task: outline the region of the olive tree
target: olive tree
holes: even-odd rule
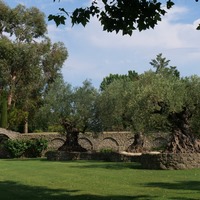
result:
[[[100,127],[100,123],[98,119],[98,115],[96,107],[96,101],[98,97],[98,91],[92,86],[91,82],[87,80],[83,82],[82,86],[78,87],[72,87],[69,83],[65,83],[61,76],[50,86],[48,91],[44,97],[44,105],[40,109],[37,116],[36,123],[38,129],[49,130],[50,126],[58,127],[62,127],[61,131],[66,134],[66,140],[64,144],[59,150],[74,151],[86,151],[78,143],[78,137],[79,133],[85,133],[85,131],[99,131]]]
[[[74,88],[70,105],[70,112],[65,112],[63,118],[61,119],[61,123],[66,133],[66,140],[64,144],[60,149],[61,150],[72,151],[86,151],[86,149],[85,149],[79,145],[78,140],[78,136],[80,132],[84,133],[89,130],[95,131],[97,130],[99,125],[98,120],[96,113],[96,100],[98,96],[98,92],[97,91],[92,85],[90,81],[86,80],[81,87]]]
[[[163,118],[164,125],[168,127],[172,134],[170,142],[165,150],[176,153],[181,152],[198,152],[200,151],[192,125],[192,121],[199,116],[199,112],[196,111],[199,110],[199,99],[200,97],[198,92],[200,85],[200,78],[195,76],[188,78],[180,79],[174,76],[169,77],[165,78],[159,74],[155,74],[150,71],[145,73],[140,79],[135,87],[138,88],[138,92],[135,97],[137,102],[129,109],[133,111],[134,120],[133,121],[136,126],[139,125],[136,129],[144,128],[150,125],[155,125],[156,120],[155,116]],[[160,119],[158,122],[162,122]]]

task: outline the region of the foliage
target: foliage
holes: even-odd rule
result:
[[[67,133],[68,140],[75,146],[78,142],[78,133],[88,131],[96,132],[103,131],[128,131],[132,130],[139,133],[146,133],[154,131],[170,131],[175,132],[180,136],[182,132],[187,132],[187,138],[190,134],[192,141],[194,132],[199,134],[199,123],[200,111],[199,96],[200,84],[200,78],[196,76],[181,78],[178,70],[173,66],[169,66],[170,61],[163,57],[161,53],[149,63],[155,68],[155,71],[151,70],[145,72],[139,75],[134,71],[129,71],[127,75],[111,75],[105,78],[102,82],[102,87],[100,91],[93,87],[90,81],[86,80],[80,87],[73,87],[69,84],[64,82],[62,76],[54,76],[55,80],[50,84],[47,83],[52,81],[46,76],[46,85],[43,89],[42,97],[42,101],[36,101],[40,103],[39,109],[33,105],[33,113],[37,109],[37,114],[32,117],[32,124],[33,130],[52,131],[59,131],[62,125],[61,131]],[[9,115],[12,119],[9,124],[13,125],[23,123],[32,110],[31,98],[26,104],[29,109],[21,109],[25,107],[15,107],[10,109]],[[24,105],[20,100],[15,105]],[[49,66],[48,63],[43,66]]]
[[[127,75],[111,74],[108,76],[104,78],[103,79],[103,80],[100,85],[100,90],[102,91],[106,89],[110,84],[116,80],[133,81],[137,80],[139,77],[138,73],[133,70],[134,71],[129,70]]]
[[[132,119],[128,115],[128,102],[131,101],[131,96],[130,96],[132,81],[128,81],[121,79],[114,81],[110,84],[107,86],[106,90],[101,93],[97,101],[97,104],[100,115],[100,118],[102,122],[103,128],[104,131],[109,130],[115,130],[120,131],[129,129],[130,127],[129,119]]]
[[[41,107],[35,119],[38,126],[42,128],[42,129],[46,131],[50,131],[49,127],[57,127],[57,125],[59,129],[63,121],[65,121],[70,124],[81,132],[89,131],[94,130],[92,131],[97,131],[99,127],[99,123],[97,114],[96,109],[96,100],[98,96],[98,92],[92,85],[88,80],[84,81],[82,86],[73,88],[70,84],[64,82],[61,77],[56,79],[55,83],[53,83],[44,97],[44,106]]]
[[[104,131],[132,131],[146,134],[153,131],[172,131],[174,127],[178,127],[178,120],[171,120],[176,116],[180,116],[185,109],[190,114],[188,120],[188,127],[190,127],[191,133],[199,134],[199,121],[200,113],[199,96],[200,84],[200,78],[196,76],[181,78],[179,72],[176,68],[169,65],[170,60],[167,59],[160,54],[149,63],[156,69],[147,71],[139,75],[134,71],[129,71],[127,75],[121,75],[117,74],[106,77],[102,82],[102,89],[98,92],[89,81],[85,81],[81,87],[74,88],[69,84],[64,82],[60,76],[48,89],[44,96],[44,104],[37,113],[37,118],[34,118],[35,124],[35,128],[45,131],[54,130],[59,124],[62,125],[66,132],[75,131],[75,133],[89,131],[95,132]]]
[[[29,143],[29,148],[26,150],[25,155],[27,157],[40,157],[42,156],[42,152],[47,149],[48,143],[46,139],[42,138],[39,138],[31,140],[28,142],[26,143]]]
[[[199,95],[198,91],[200,86],[199,81],[199,77],[196,76],[181,78],[176,67],[168,66],[170,61],[158,54],[156,58],[152,60],[150,64],[156,68],[155,72],[150,70],[140,75],[133,81],[126,79],[121,79],[120,75],[110,76],[110,79],[104,79],[104,84],[108,80],[107,85],[97,100],[100,112],[101,120],[105,131],[106,130],[129,130],[131,129],[137,132],[162,131],[170,131],[175,124],[168,117],[173,113],[179,113],[186,107],[192,114],[190,121],[190,127],[198,133],[199,126],[198,119],[200,114],[198,101]]]
[[[28,145],[27,142],[23,140],[12,140],[10,139],[6,141],[4,145],[5,145],[5,147],[8,151],[12,158],[18,158],[22,156],[29,147],[29,143]]]
[[[23,156],[30,157],[40,157],[42,152],[47,148],[47,144],[48,144],[46,139],[40,138],[36,138],[38,139],[30,140],[12,140],[10,139],[5,142],[4,145],[7,150],[12,158],[18,158]]]
[[[123,35],[132,35],[132,32],[137,29],[137,30],[142,31],[150,28],[154,28],[156,24],[160,21],[162,16],[166,14],[167,10],[171,8],[175,4],[171,0],[167,0],[165,5],[159,1],[155,0],[151,1],[147,0],[140,1],[140,0],[129,1],[125,0],[112,0],[114,1],[102,0],[103,1],[92,0],[91,5],[85,8],[81,7],[82,8],[76,8],[71,15],[64,8],[60,8],[60,10],[64,15],[61,14],[57,15],[49,15],[49,20],[54,20],[58,26],[60,24],[65,24],[66,17],[70,17],[72,25],[77,24],[82,24],[84,27],[90,20],[90,18],[95,16],[100,22],[102,26],[104,31],[111,32],[115,31],[117,33],[121,30]]]
[[[4,16],[0,19],[1,23],[0,32],[0,74],[1,90],[8,92],[8,124],[10,129],[21,131],[20,125],[24,126],[24,131],[28,132],[28,122],[33,123],[32,119],[35,114],[37,109],[41,106],[43,100],[42,98],[49,86],[61,73],[61,69],[64,62],[68,56],[68,52],[63,43],[59,42],[53,44],[46,34],[47,32],[47,25],[45,22],[44,14],[38,9],[33,7],[27,8],[21,4],[14,8],[7,7],[4,2],[0,0],[0,10],[4,11]],[[15,113],[16,109],[20,113],[19,115]]]
[[[100,148],[100,153],[103,153],[108,154],[113,152],[115,151],[111,148],[102,148],[101,150]]]
[[[162,54],[163,53],[161,53],[156,56],[156,59],[152,59],[150,63],[156,70],[157,75],[158,74],[162,74],[164,76],[176,76],[178,79],[180,76],[180,72],[175,68],[177,67],[173,66],[168,67],[170,60],[166,60],[165,56],[163,59]]]
[[[63,133],[64,131],[63,127],[59,124],[54,124],[56,125],[51,125],[48,127],[48,131],[51,132],[58,132]]]
[[[127,34],[131,36],[134,30],[138,30],[141,31],[152,28],[153,29],[167,12],[168,10],[172,8],[175,4],[173,0],[168,0],[163,3],[163,1],[153,0],[142,0],[144,1],[136,0],[132,1],[120,0],[115,0],[111,1],[107,0],[100,0],[102,1],[92,0],[90,6],[84,8],[84,7],[77,8],[71,13],[64,9],[66,8],[58,8],[62,12],[56,15],[52,14],[51,13],[48,17],[49,20],[54,20],[57,26],[61,24],[65,25],[66,18],[71,18],[72,25],[77,24],[82,24],[84,27],[88,24],[92,17],[96,17],[99,21],[104,31],[111,32],[117,32],[122,31],[123,36]],[[196,29],[200,31],[200,23]],[[197,2],[199,0],[194,0]]]
[[[73,103],[72,112],[69,117],[69,121],[71,119],[73,124],[75,121],[77,127],[81,132],[90,131],[98,132],[101,126],[99,121],[98,116],[96,105],[96,101],[98,97],[98,93],[96,89],[93,87],[90,81],[86,80],[87,81],[84,81],[82,86],[75,89],[73,97]]]
[[[44,131],[50,131],[52,126],[54,127],[59,125],[60,123],[60,119],[64,117],[66,112],[66,114],[70,113],[72,98],[72,87],[69,83],[64,83],[64,81],[62,77],[58,77],[55,81],[55,82],[51,84],[47,91],[44,95],[44,99],[43,104],[38,110],[34,118],[34,129],[41,129]]]

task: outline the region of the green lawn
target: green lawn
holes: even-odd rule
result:
[[[200,169],[171,171],[153,170],[141,170],[139,164],[133,163],[114,163],[108,162],[86,161],[55,162],[35,159],[37,160],[0,160],[0,199],[3,200],[86,200],[90,199],[95,200],[158,200],[166,199],[177,200],[200,200]]]

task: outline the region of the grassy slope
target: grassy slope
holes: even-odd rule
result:
[[[137,164],[129,163],[117,163],[86,161],[56,162],[50,162],[43,160],[0,160],[0,199],[5,200],[85,200],[89,199],[96,200],[136,200],[160,200],[164,199],[189,200],[200,199],[200,169],[187,170],[181,171],[166,171],[146,170],[140,169]]]

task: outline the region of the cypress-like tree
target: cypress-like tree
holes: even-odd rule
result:
[[[1,97],[1,119],[0,123],[2,124],[0,124],[2,128],[7,128],[7,120],[8,122],[7,117],[8,119],[7,114],[7,96],[5,92],[4,92]]]

